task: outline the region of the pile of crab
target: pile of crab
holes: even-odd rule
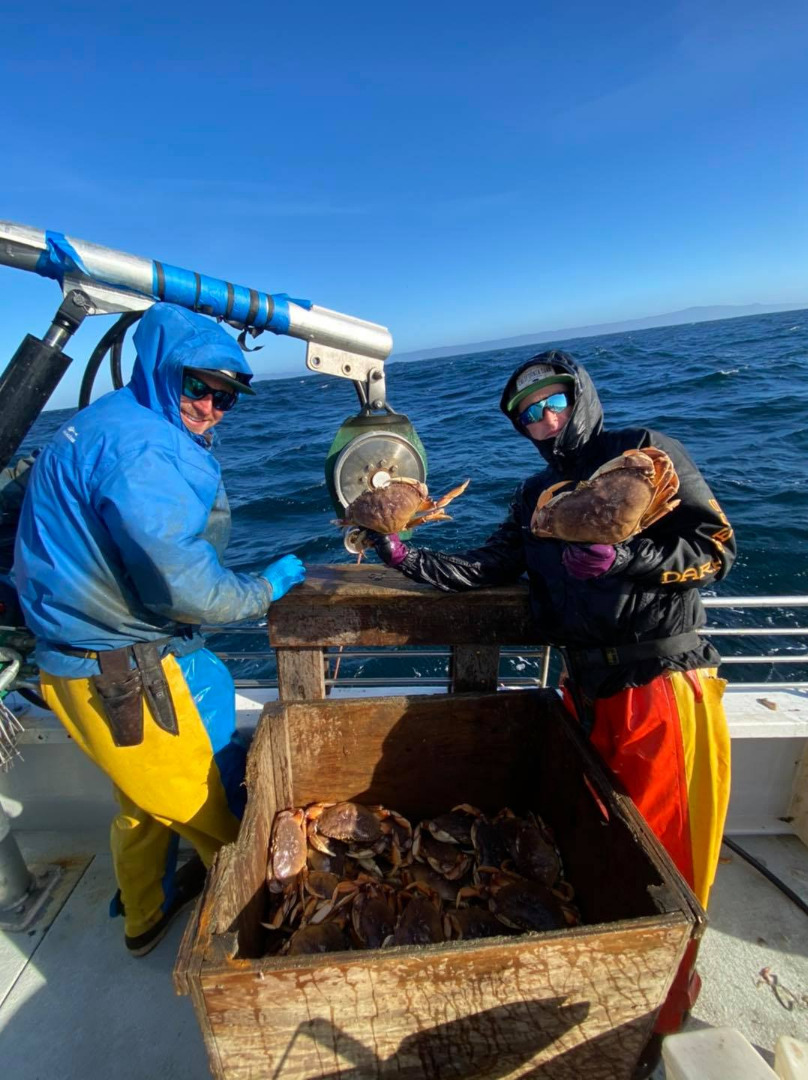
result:
[[[273,824],[268,865],[269,908],[263,925],[270,931],[268,952],[290,955],[423,944],[565,928],[580,921],[570,885],[563,880],[561,859],[550,831],[535,814],[519,817],[506,807],[491,818],[467,803],[413,827],[403,815],[383,807],[341,801],[279,811]]]

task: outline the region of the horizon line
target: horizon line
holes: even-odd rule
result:
[[[397,356],[394,350],[385,362],[405,361],[409,358],[430,359],[430,354],[463,355],[493,347],[504,348],[516,348],[533,343],[538,344],[562,334],[567,335],[559,341],[582,337],[608,336],[612,333],[627,332],[632,324],[645,323],[701,311],[708,312],[729,312],[733,309],[744,309],[742,314],[715,314],[702,318],[684,319],[680,321],[646,326],[632,325],[637,330],[664,329],[668,327],[714,321],[727,321],[738,318],[748,318],[756,315],[784,313],[788,311],[808,310],[808,302],[794,304],[779,302],[766,303],[754,302],[749,304],[697,305],[655,315],[640,316],[600,323],[592,323],[497,337],[480,341],[446,345],[436,345],[408,351]],[[623,331],[609,329],[613,327],[625,327]],[[447,354],[449,349],[458,351]]]

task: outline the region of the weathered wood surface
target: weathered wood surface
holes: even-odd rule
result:
[[[238,840],[219,853],[199,916],[196,941],[177,980],[191,991],[215,1076],[223,1080],[395,1077],[467,1077],[628,1078],[689,939],[699,929],[700,907],[628,800],[616,790],[552,690],[270,703],[265,707],[248,760],[248,808]],[[431,946],[303,957],[263,957],[265,880],[271,822],[278,808],[341,798],[384,804],[417,819],[465,801],[491,812],[506,804],[519,813],[534,808],[554,828],[585,924],[565,931]]]
[[[289,766],[285,729],[277,727],[273,733],[268,727],[262,737],[254,739],[248,759],[246,780],[249,798],[236,842],[222,848],[216,858],[208,880],[198,934],[198,951],[203,956],[209,956],[212,941],[217,935],[236,934],[238,939],[232,943],[244,954],[257,956],[263,948],[264,934],[260,924],[266,906],[266,881],[271,825],[276,813],[288,804],[288,785],[283,781]]]
[[[597,933],[581,932],[451,946],[385,950],[369,956],[348,953],[262,962],[257,969],[202,974],[202,986],[209,1022],[226,1080],[337,1078],[354,1080],[383,1077],[442,1080],[447,1077],[513,1077],[533,1075],[556,1079],[627,1080],[689,938],[687,921],[674,916],[654,926],[622,926]]]
[[[497,688],[500,651],[498,646],[482,646],[454,645],[451,650],[450,675],[451,690],[456,693],[476,691],[491,691]]]
[[[537,811],[553,829],[587,921],[606,921],[684,907],[701,912],[688,889],[682,890],[679,876],[629,800],[619,794],[551,689],[477,694],[345,699],[308,703],[270,703],[265,707],[255,740],[259,748],[271,739],[278,749],[269,756],[285,762],[283,795],[274,799],[278,806],[301,806],[312,802],[348,800],[390,806],[416,821],[466,801],[490,813],[506,805],[516,812]]]
[[[204,954],[204,948],[200,948],[200,940],[203,935],[206,941],[210,934],[202,935],[200,928],[203,911],[209,910],[211,881],[211,875],[207,876],[202,892],[199,896],[184,930],[172,974],[175,992],[179,995],[190,994],[193,984],[198,984],[198,976]]]
[[[297,700],[318,700],[325,697],[325,654],[321,648],[276,648],[279,699],[284,701]]]
[[[445,593],[431,587],[410,581],[397,571],[364,563],[308,566],[306,580],[270,607],[268,624],[270,641],[274,647],[294,647],[360,644],[369,646],[442,644],[479,645],[528,644],[537,640],[530,616],[526,584],[458,593]]]
[[[314,703],[267,703],[255,739],[261,744],[270,736],[279,742],[285,730],[292,773],[287,793],[293,805],[349,799],[370,804],[382,803],[410,816],[431,816],[463,801],[494,811],[509,803],[523,804],[527,788],[540,792],[542,762],[529,760],[532,731],[548,709],[555,710],[557,696],[550,690],[483,694],[391,696],[382,698],[332,699]]]

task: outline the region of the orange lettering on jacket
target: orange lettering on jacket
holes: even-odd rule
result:
[[[710,575],[719,571],[722,567],[722,563],[718,560],[710,560],[696,567],[690,567],[681,572],[671,570],[667,571],[663,571],[660,580],[663,585],[667,584],[682,583],[690,581],[699,581]]]
[[[733,536],[733,530],[726,516],[717,501],[712,497],[708,503],[718,516],[724,527],[711,534],[711,539],[714,545],[719,552],[723,552],[725,543]]]

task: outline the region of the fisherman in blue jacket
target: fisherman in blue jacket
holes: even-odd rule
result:
[[[234,683],[225,665],[205,647],[198,627],[264,616],[270,604],[306,576],[299,558],[286,554],[258,574],[235,573],[221,563],[230,533],[230,512],[218,464],[211,452],[213,429],[243,394],[254,394],[249,367],[235,339],[209,318],[160,302],[145,312],[134,338],[137,354],[130,383],[75,414],[36,459],[23,505],[15,547],[14,577],[27,624],[35,636],[42,695],[78,744],[111,778],[120,810],[111,827],[111,847],[119,891],[115,907],[125,915],[125,944],[132,955],[144,955],[162,938],[171,920],[201,889],[205,871],[221,844],[234,840],[244,805],[245,746],[236,731]],[[198,857],[176,870],[179,838],[194,847]]]

